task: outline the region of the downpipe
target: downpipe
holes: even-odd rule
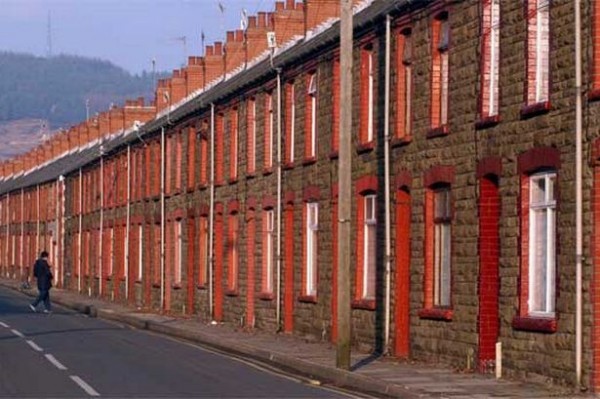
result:
[[[214,205],[215,187],[214,183],[215,173],[215,163],[214,159],[215,155],[215,107],[214,103],[211,103],[211,119],[210,142],[210,193],[209,216],[209,243],[208,247],[209,251],[209,274],[208,278],[209,286],[209,310],[211,321],[214,320],[213,295],[213,278],[214,256],[213,242],[214,240]]]
[[[391,42],[391,16],[388,14],[386,18],[386,38],[385,61],[385,93],[384,150],[384,176],[385,218],[385,264],[384,277],[385,285],[384,322],[384,354],[389,354],[390,329],[391,295],[391,264],[392,260],[391,249],[391,227],[390,174],[390,89]]]
[[[129,300],[129,259],[130,229],[131,207],[131,147],[129,144],[127,147],[127,196],[126,219],[126,227],[125,250],[125,296],[126,300]]]
[[[276,304],[276,319],[277,331],[281,331],[281,246],[282,239],[281,234],[282,228],[281,224],[282,206],[282,147],[281,114],[281,105],[282,101],[281,96],[281,70],[277,68],[277,89],[278,95],[277,110],[277,144],[278,148],[277,161],[277,246],[276,250],[277,254],[276,279],[277,283],[276,292],[277,299]]]
[[[102,296],[102,290],[103,268],[103,234],[104,212],[104,152],[103,147],[101,144],[100,151],[100,218],[99,257],[98,256],[99,262],[99,295]],[[91,297],[91,289],[89,292]]]
[[[160,211],[161,215],[160,222],[160,275],[161,279],[160,288],[160,308],[162,312],[165,308],[165,129],[163,125],[161,128],[161,154],[160,171],[161,169],[160,178]]]
[[[78,242],[78,277],[78,292],[81,293],[82,285],[81,277],[82,265],[82,229],[83,207],[83,193],[82,172],[82,168],[79,168],[79,210],[78,227],[79,231]],[[39,219],[39,213],[38,215],[38,221]]]

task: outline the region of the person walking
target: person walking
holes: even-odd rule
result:
[[[30,309],[35,312],[38,310],[36,308],[39,303],[43,301],[45,306],[44,313],[51,313],[51,305],[49,293],[52,286],[52,281],[53,277],[48,260],[48,251],[42,251],[39,258],[36,261],[34,265],[34,277],[36,277],[39,294],[35,301],[29,305]]]

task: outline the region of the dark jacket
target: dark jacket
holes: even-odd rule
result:
[[[34,267],[34,275],[37,279],[37,285],[39,290],[49,290],[52,286],[52,282],[53,276],[50,270],[48,262],[44,258],[40,258],[35,261]]]

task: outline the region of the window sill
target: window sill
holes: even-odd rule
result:
[[[228,289],[225,291],[225,295],[230,297],[234,297],[239,296],[239,290],[237,289]]]
[[[395,137],[391,139],[391,143],[390,143],[392,147],[399,147],[407,145],[411,143],[412,142],[412,138],[411,136],[408,136],[404,137]]]
[[[302,163],[303,166],[308,166],[316,163],[317,161],[316,157],[307,157],[309,158],[305,158]]]
[[[453,315],[453,310],[449,308],[426,308],[422,309],[418,312],[418,316],[422,319],[426,319],[445,321],[452,321]]]
[[[258,294],[258,298],[261,300],[265,300],[265,301],[269,300],[273,300],[274,298],[274,294],[272,293],[262,292]]]
[[[219,187],[224,185],[224,181],[220,180],[221,181],[215,181],[214,185],[215,187]]]
[[[500,123],[500,116],[498,115],[494,115],[490,116],[486,116],[478,120],[475,124],[475,129],[478,130],[482,130],[488,128],[494,127]]]
[[[229,179],[228,180],[228,184],[231,185],[236,184],[237,182],[237,178],[231,178]]]
[[[512,322],[512,326],[515,330],[536,332],[549,333],[555,333],[557,330],[557,322],[556,318],[533,317],[531,316],[515,316]]]
[[[207,285],[205,284],[198,284],[197,283],[196,288],[200,290],[205,290],[207,289]]]
[[[289,170],[294,168],[294,166],[295,166],[293,162],[288,162],[284,164],[282,168],[285,170]]]
[[[600,100],[600,88],[594,88],[596,89],[592,89],[588,94],[588,101],[595,101]]]
[[[547,113],[550,111],[551,106],[550,101],[546,101],[533,104],[529,104],[525,105],[521,108],[520,113],[521,119],[526,119]]]
[[[137,285],[141,285],[142,284],[142,280],[137,279],[134,283]]]
[[[181,283],[176,283],[172,284],[172,289],[177,290],[183,289],[182,288],[182,287]]]
[[[335,151],[330,152],[329,157],[331,160],[336,159],[339,157],[339,153],[337,150]]]
[[[252,179],[256,177],[256,172],[247,172],[246,177],[246,179]]]
[[[375,147],[375,143],[374,140],[371,141],[358,144],[356,151],[357,151],[357,154],[364,154],[373,151]]]
[[[160,283],[152,283],[152,287],[155,288],[159,288],[161,287]]]
[[[431,128],[428,132],[426,136],[426,138],[430,139],[431,138],[442,137],[448,135],[449,131],[448,125],[446,124],[433,128]]]
[[[208,184],[206,183],[202,183],[198,185],[198,189],[201,190],[203,190],[207,188],[208,186]]]
[[[265,176],[269,175],[273,173],[273,168],[271,167],[272,168],[267,168],[263,170],[262,174]]]
[[[357,309],[371,310],[375,310],[376,308],[376,303],[374,299],[356,299],[352,301],[352,308]]]
[[[302,295],[298,297],[298,301],[300,302],[307,303],[311,303],[315,304],[317,303],[317,299],[316,295]]]

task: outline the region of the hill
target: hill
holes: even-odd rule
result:
[[[153,99],[154,80],[152,74],[144,72],[140,75],[132,75],[123,69],[107,61],[67,55],[63,55],[47,58],[24,54],[0,52],[0,122],[12,121],[31,118],[49,120],[51,130],[80,122],[86,118],[86,100],[91,114],[108,109],[111,103],[122,104],[126,98],[136,98],[140,96]]]

